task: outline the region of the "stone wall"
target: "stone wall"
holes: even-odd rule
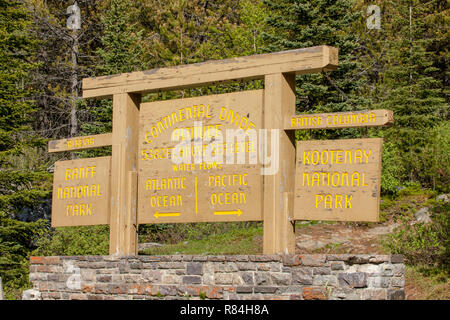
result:
[[[130,257],[90,256],[31,257],[30,278],[34,288],[23,296],[37,299],[78,299],[101,300],[128,299],[294,299],[302,300],[321,299],[404,299],[404,276],[405,268],[402,255],[347,255],[248,255],[214,256],[179,255],[169,256],[134,256]]]

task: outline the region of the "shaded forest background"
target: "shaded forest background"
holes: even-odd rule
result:
[[[225,0],[221,1],[199,0],[81,0],[77,2],[81,10],[81,30],[73,31],[66,28],[67,8],[73,1],[47,0],[0,0],[0,272],[8,298],[20,297],[20,290],[28,286],[28,258],[30,254],[108,254],[107,226],[50,229],[52,171],[54,161],[80,157],[107,155],[110,149],[72,153],[49,154],[46,147],[49,140],[75,136],[111,132],[112,104],[110,100],[81,100],[81,78],[105,75],[307,47],[325,44],[339,48],[339,67],[337,71],[297,77],[297,113],[332,112],[383,108],[394,110],[395,124],[388,128],[297,131],[298,140],[367,137],[384,137],[383,156],[382,194],[393,196],[404,187],[414,185],[444,193],[449,193],[450,144],[449,103],[449,10],[447,1],[394,0],[390,1],[336,0]],[[151,94],[144,97],[144,101],[167,99],[263,88],[262,80]],[[379,5],[382,21],[379,29],[368,29],[367,21],[373,13],[366,10],[371,5]],[[141,227],[141,232],[156,232],[157,226]]]

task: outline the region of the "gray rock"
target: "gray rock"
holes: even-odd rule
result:
[[[322,248],[327,245],[327,243],[322,241],[314,240],[310,239],[312,240],[305,240],[297,242],[297,247],[301,249],[314,250],[316,250]]]
[[[362,288],[367,287],[367,274],[362,272],[357,272],[353,273],[339,273],[338,276],[339,285],[343,287],[358,288]]]
[[[441,201],[447,203],[450,201],[450,194],[442,194],[436,197],[436,201]]]
[[[194,275],[202,275],[202,263],[194,262],[190,262],[192,263],[187,263],[187,274]]]
[[[41,300],[41,293],[37,290],[33,289],[29,289],[22,292],[22,300]]]
[[[138,250],[140,251],[145,250],[150,248],[161,247],[164,245],[162,244],[161,244],[153,242],[150,242],[146,243],[139,243],[138,246]]]
[[[415,217],[417,221],[417,222],[430,223],[431,221],[430,215],[429,213],[429,209],[428,207],[424,207],[415,213]]]
[[[299,283],[297,284],[308,285],[312,285],[313,283],[313,278],[312,269],[310,268],[299,268],[297,269],[293,269],[292,274],[292,283],[294,284]]]
[[[405,294],[404,290],[398,289],[391,289],[393,290],[388,290],[387,295],[387,299],[390,300],[405,300]]]
[[[201,277],[197,276],[184,276],[182,280],[182,283],[185,284],[200,284],[201,282]]]

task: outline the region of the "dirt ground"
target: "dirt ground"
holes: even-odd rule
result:
[[[398,224],[378,224],[371,226],[346,223],[337,223],[333,224],[322,223],[296,228],[296,253],[340,253],[369,254],[386,254],[381,245],[380,241],[383,236],[392,232]]]

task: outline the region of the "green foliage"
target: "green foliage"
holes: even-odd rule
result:
[[[408,218],[401,228],[389,236],[385,243],[392,253],[403,254],[408,264],[416,266],[421,266],[429,268],[448,270],[448,266],[450,262],[450,242],[448,233],[450,229],[450,207],[449,203],[440,203],[431,209],[431,216],[432,222],[428,224],[420,223],[411,224]]]
[[[35,248],[36,235],[43,229],[45,224],[44,219],[33,223],[22,222],[10,218],[5,214],[0,212],[0,276],[4,284],[6,297],[9,299],[19,299],[22,289],[29,286],[28,271],[29,273],[29,252]]]
[[[384,32],[389,45],[380,59],[384,66],[376,84],[377,88],[376,107],[393,110],[395,119],[394,126],[386,130],[386,139],[394,144],[400,155],[399,162],[403,171],[400,178],[411,182],[416,181],[427,187],[433,184],[441,185],[441,182],[436,183],[437,178],[436,166],[432,162],[443,155],[429,154],[430,145],[434,144],[433,128],[448,117],[448,107],[445,100],[444,87],[440,73],[444,72],[436,62],[444,55],[448,55],[445,50],[436,45],[438,30],[445,20],[436,19],[446,13],[441,13],[445,5],[436,1],[431,1],[425,5],[420,1],[403,1],[399,0],[392,3],[389,9],[391,14],[390,19],[386,23]]]
[[[413,152],[410,157],[411,164],[414,169],[414,175],[416,179],[422,183],[422,185],[433,189],[445,193],[450,191],[450,121],[445,121],[425,132],[424,134],[427,138],[428,142],[423,146],[418,148],[418,152]]]
[[[34,92],[29,84],[31,71],[37,66],[32,61],[36,43],[29,31],[30,25],[30,16],[20,1],[9,1],[0,1],[0,164],[2,169],[0,173],[0,211],[12,216],[18,213],[25,207],[33,207],[49,194],[48,183],[50,176],[42,166],[33,165],[27,166],[21,158],[26,157],[30,149],[34,151],[43,144],[44,140],[29,132],[33,113],[36,109],[31,97]]]
[[[109,75],[148,69],[148,66],[144,58],[143,35],[143,30],[136,22],[136,9],[131,1],[127,0],[111,0],[108,4],[104,13],[101,18],[101,22],[103,29],[103,33],[101,37],[101,46],[96,50],[96,54],[100,59],[95,68],[96,75]],[[88,105],[83,102],[78,103],[80,108],[90,115],[91,120],[81,126],[83,134],[96,134],[112,132],[112,100],[102,100],[98,103],[93,105]],[[103,152],[102,155],[108,154]]]
[[[173,244],[169,244],[159,247],[148,249],[141,253],[151,255],[184,254],[208,254],[212,255],[219,254],[261,254],[261,244],[254,240],[262,235],[262,227],[249,227],[247,228],[236,228],[227,232],[225,231],[219,234],[212,234],[208,236],[205,236],[200,239],[194,239]]]
[[[348,0],[329,1],[319,0],[314,1],[300,0],[264,0],[271,12],[266,23],[272,28],[264,33],[267,45],[265,50],[269,52],[323,45],[336,46],[339,50],[339,68],[331,73],[304,75],[297,77],[297,109],[298,113],[323,112],[333,112],[366,109],[368,102],[363,95],[359,94],[358,89],[361,84],[361,79],[358,72],[361,64],[355,58],[358,46],[358,35],[351,30],[351,26],[360,18],[360,12],[352,10],[354,3]],[[333,138],[345,136],[359,136],[359,131],[355,129],[345,129],[343,130],[315,130],[309,134],[307,138]]]
[[[251,226],[255,227],[259,223],[245,222],[220,222],[218,223],[198,223],[176,224],[158,224],[140,225],[139,230],[139,242],[153,242],[172,243],[176,243],[188,240],[190,241],[195,240],[200,240],[208,236],[212,236],[241,230]]]
[[[89,226],[67,227],[62,227],[58,228],[54,231],[50,230],[42,230],[36,243],[37,248],[32,254],[36,256],[75,255],[108,255],[109,251],[109,226],[105,226]]]
[[[19,1],[11,0],[1,0],[0,5],[0,117],[0,156],[6,151],[12,149],[16,143],[17,136],[21,131],[29,129],[29,123],[34,107],[33,102],[29,100],[32,90],[28,83],[29,77],[29,72],[36,66],[30,61],[32,57],[35,42],[27,31],[30,24],[30,19],[27,12]],[[3,159],[0,157],[1,164]]]
[[[382,154],[382,164],[381,186],[381,190],[382,194],[386,194],[395,195],[399,189],[400,186],[402,185],[401,178],[402,169],[400,159],[400,155],[395,145],[392,142],[386,141],[383,143]]]

